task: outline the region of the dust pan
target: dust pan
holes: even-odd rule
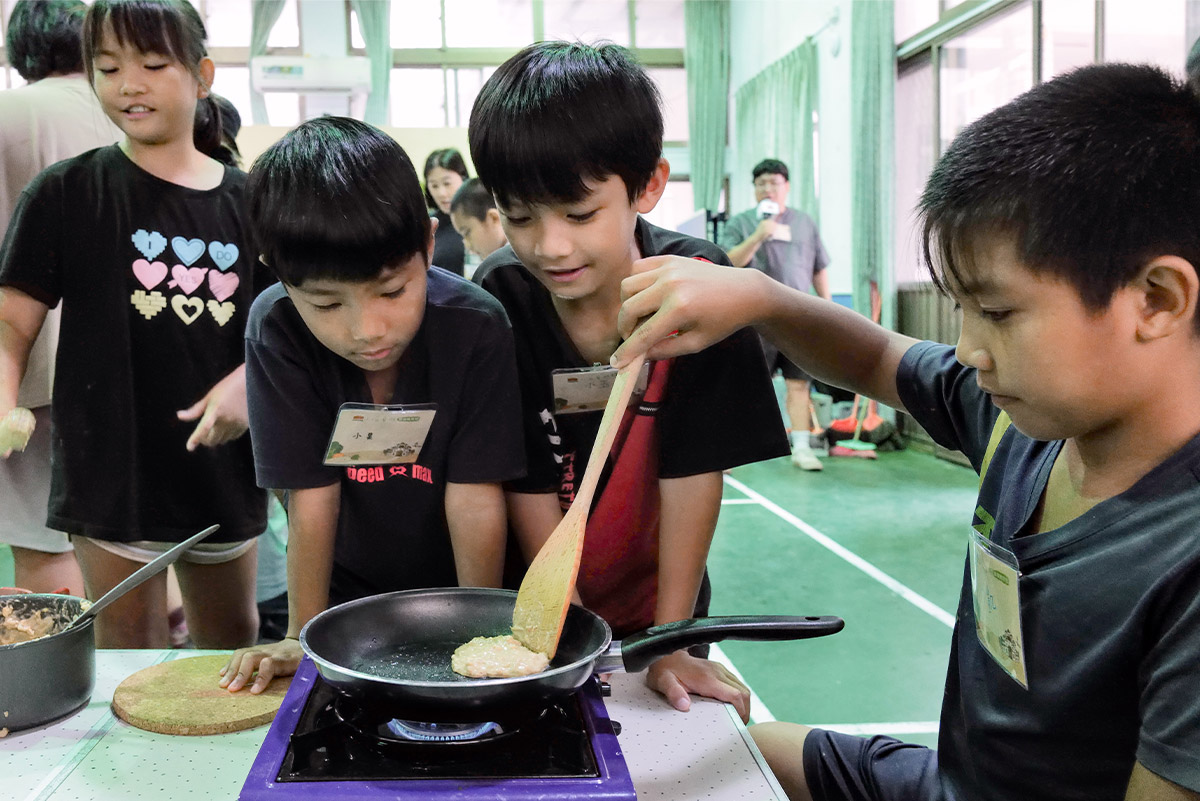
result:
[[[620,420],[630,401],[644,358],[640,355],[620,370],[614,382],[586,468],[572,504],[530,565],[520,586],[515,604],[512,629],[514,637],[532,651],[543,653],[553,660],[573,593],[581,557],[588,514],[599,479],[616,435]]]

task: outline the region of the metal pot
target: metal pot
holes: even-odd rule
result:
[[[15,730],[29,728],[69,715],[87,704],[93,691],[95,682],[95,644],[91,620],[67,631],[60,631],[83,612],[84,599],[65,594],[28,594],[0,596],[0,607],[12,606],[14,614],[23,617],[45,609],[56,621],[59,633],[26,642],[0,646],[0,727]]]
[[[643,670],[658,657],[692,645],[729,639],[790,640],[828,635],[841,630],[844,621],[836,617],[753,616],[701,618],[655,627],[617,642],[611,641],[611,631],[604,619],[577,605],[570,606],[555,658],[546,671],[521,678],[471,679],[454,673],[449,666],[454,649],[476,636],[492,636],[510,633],[516,592],[473,588],[446,588],[396,592],[359,599],[327,609],[308,622],[300,634],[300,643],[326,681],[342,693],[373,709],[386,710],[396,717],[433,722],[507,721],[535,714],[558,697],[573,692],[595,673]]]

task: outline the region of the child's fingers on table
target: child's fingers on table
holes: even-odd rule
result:
[[[221,671],[219,685],[233,692],[242,688],[267,656],[260,648],[248,648],[235,651],[226,665]]]

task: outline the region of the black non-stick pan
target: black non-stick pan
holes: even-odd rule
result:
[[[560,696],[571,693],[595,673],[641,671],[660,656],[694,645],[728,640],[792,640],[829,635],[840,631],[845,623],[838,617],[747,616],[700,618],[655,627],[613,643],[609,626],[595,614],[574,604],[569,610],[556,656],[546,671],[522,678],[472,679],[454,673],[449,666],[454,649],[476,636],[495,636],[510,633],[516,592],[466,587],[395,592],[359,599],[327,609],[309,621],[300,634],[300,643],[326,681],[367,708],[407,719],[440,722],[472,722],[512,719],[536,713]]]

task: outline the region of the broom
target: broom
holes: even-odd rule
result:
[[[848,440],[843,440],[830,447],[829,452],[830,456],[844,456],[868,459],[878,459],[875,444],[862,441],[860,437],[863,425],[863,420],[859,419],[856,424],[853,437]],[[856,395],[855,412],[857,412],[857,399]]]

